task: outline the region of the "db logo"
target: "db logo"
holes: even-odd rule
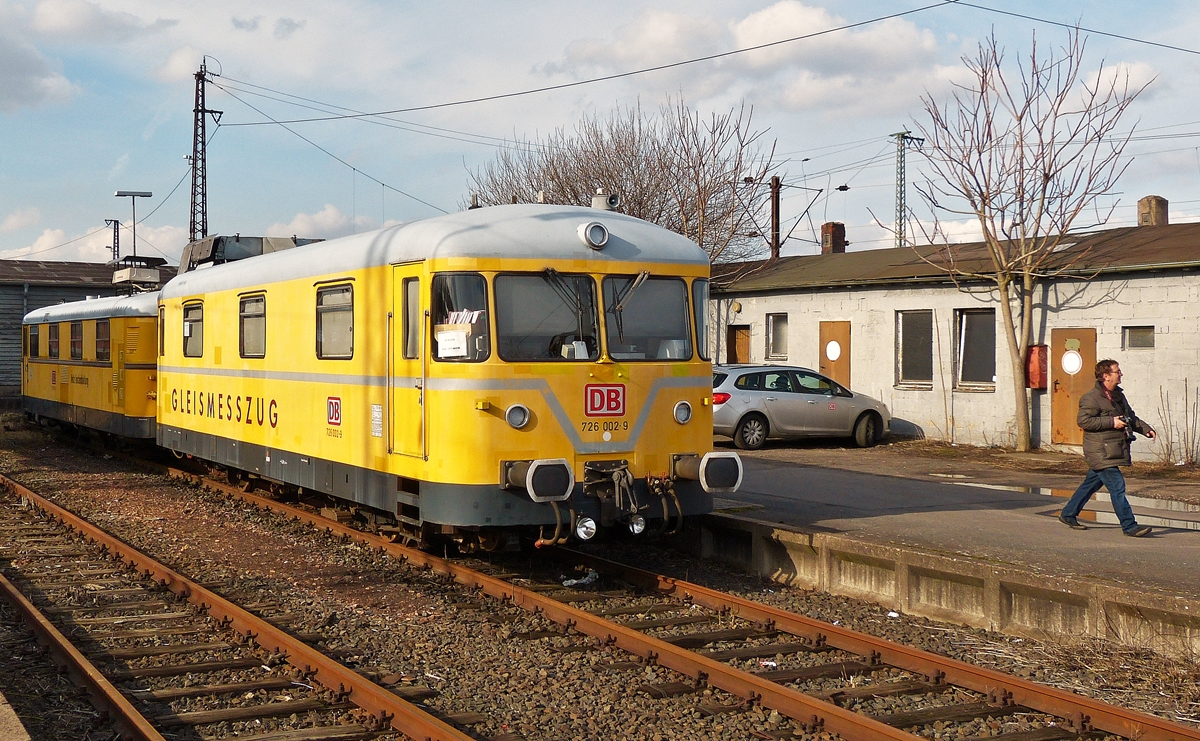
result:
[[[590,384],[585,386],[585,416],[623,416],[625,412],[625,388],[624,384],[608,385]]]
[[[327,423],[332,426],[340,426],[342,418],[341,411],[341,402],[340,397],[328,397],[327,402]]]

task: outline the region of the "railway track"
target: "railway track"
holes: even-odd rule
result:
[[[787,738],[803,733],[833,733],[848,739],[912,739],[922,734],[948,738],[970,737],[969,727],[1005,741],[1048,741],[1112,736],[1143,741],[1200,740],[1198,729],[864,634],[683,581],[560,548],[556,557],[597,574],[597,580],[583,587],[566,587],[548,575],[491,573],[397,544],[317,514],[172,468],[169,473],[386,552],[410,565],[444,575],[467,588],[539,614],[561,627],[560,634],[577,636],[575,643],[559,649],[569,651],[615,646],[631,654],[633,660],[604,667],[612,671],[633,671],[653,665],[674,671],[687,680],[642,685],[643,692],[658,697],[695,693],[713,687],[738,699],[726,704],[700,703],[702,712],[718,715],[760,706],[791,720],[791,726],[763,737]],[[1023,731],[996,733],[1004,718],[1021,717]],[[911,698],[881,713],[882,698]]]
[[[533,562],[509,559],[479,569],[399,546],[305,510],[213,482],[204,485],[246,502],[388,554],[427,580],[440,575],[448,590],[457,584],[461,597],[451,598],[460,617],[516,608],[537,614],[540,628],[503,636],[502,640],[547,648],[574,668],[550,670],[550,678],[577,675],[581,666],[598,672],[591,681],[597,687],[616,678],[639,691],[647,708],[684,707],[712,718],[707,728],[731,728],[738,719],[757,718],[750,735],[763,738],[821,738],[836,734],[848,738],[967,738],[984,735],[1018,741],[1104,737],[1175,739],[1200,738],[1195,729],[902,646],[684,582],[565,551],[557,552],[562,565],[550,563],[545,550]],[[558,573],[579,566],[578,575],[597,573],[586,583],[564,588]],[[525,734],[527,738],[569,738],[547,726]],[[174,470],[175,475],[195,483],[195,475]]]
[[[395,737],[394,730],[414,738],[465,740],[472,737],[452,725],[453,718],[440,719],[412,704],[437,693],[422,687],[387,688],[343,665],[311,645],[324,639],[320,634],[294,635],[285,631],[286,616],[262,617],[250,610],[270,612],[271,604],[239,605],[172,570],[93,525],[9,479],[0,477],[8,495],[0,512],[0,591],[17,609],[57,660],[88,692],[126,739],[205,738],[224,736],[230,727],[261,741],[306,741]],[[253,735],[256,726],[268,731]]]

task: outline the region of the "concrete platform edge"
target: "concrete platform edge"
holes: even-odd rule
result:
[[[30,737],[23,724],[11,706],[4,697],[0,694],[0,739],[7,741],[30,741]]]
[[[690,529],[677,543],[691,555],[714,560],[786,585],[868,600],[902,613],[1045,640],[1064,641],[1077,636],[1093,637],[1193,660],[1200,652],[1200,599],[1186,595],[1144,591],[1085,577],[1068,578],[962,556],[941,554],[916,548],[873,543],[838,534],[803,532],[743,517],[717,513],[698,518],[699,528]]]

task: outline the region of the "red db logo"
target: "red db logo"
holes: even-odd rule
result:
[[[621,384],[611,385],[590,384],[585,386],[585,414],[590,417],[599,416],[623,416],[625,412],[625,386]]]
[[[341,422],[341,402],[340,397],[328,397],[327,402],[327,423],[332,426],[340,426]]]

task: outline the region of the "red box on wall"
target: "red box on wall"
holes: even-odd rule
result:
[[[1026,361],[1026,380],[1028,388],[1045,390],[1048,386],[1048,345],[1031,345],[1028,349]]]

